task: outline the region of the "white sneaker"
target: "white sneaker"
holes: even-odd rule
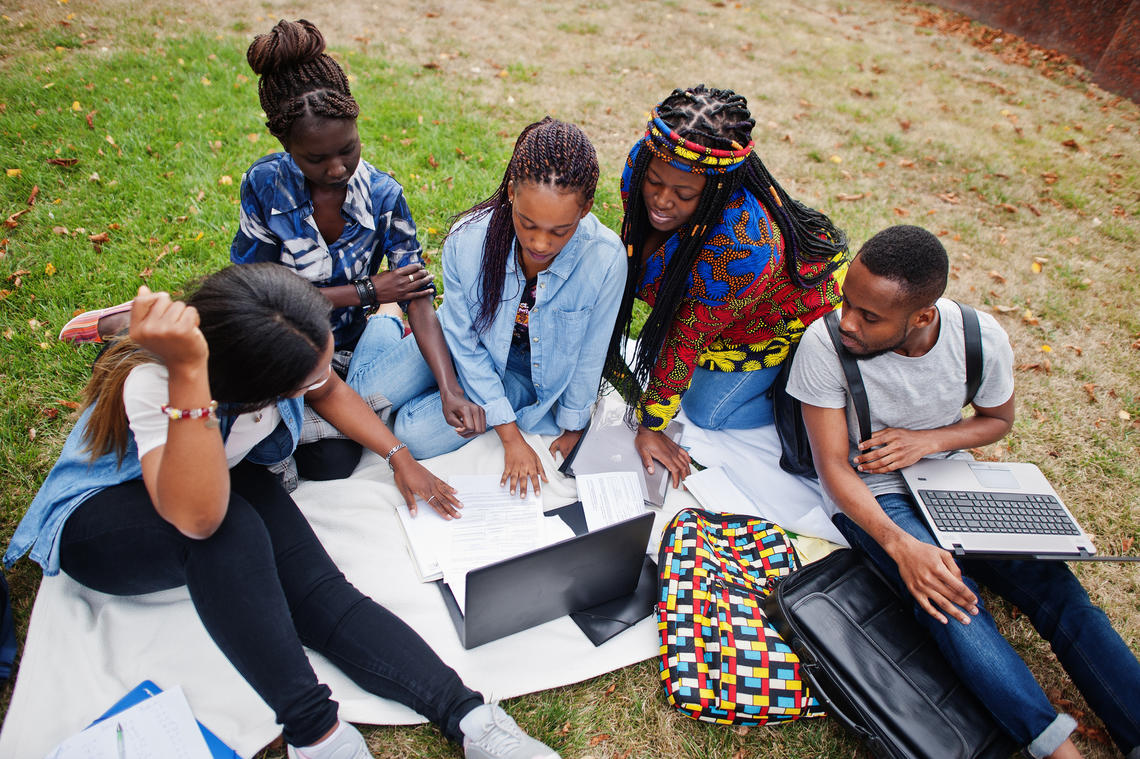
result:
[[[528,736],[504,710],[496,704],[484,704],[471,711],[459,722],[459,729],[464,734],[463,747],[466,759],[558,759],[559,755],[544,744]]]
[[[315,745],[296,749],[293,745],[287,745],[287,755],[289,759],[374,759],[362,735],[353,725],[342,721],[332,735]]]

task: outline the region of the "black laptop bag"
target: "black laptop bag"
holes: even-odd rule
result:
[[[812,694],[877,757],[896,759],[927,757],[962,759],[1009,757],[1017,748],[952,670],[932,639],[915,618],[910,604],[905,602],[863,553],[844,548],[781,579],[764,604],[768,619],[801,660],[801,673],[810,681]]]

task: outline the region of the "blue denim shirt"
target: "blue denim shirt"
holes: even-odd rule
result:
[[[485,409],[488,426],[515,422],[526,432],[556,434],[561,430],[585,429],[597,393],[606,352],[624,289],[627,259],[619,237],[590,214],[581,220],[574,234],[549,267],[538,275],[535,303],[529,314],[531,377],[537,399],[533,405],[513,410],[502,386],[517,313],[526,278],[514,255],[508,256],[501,302],[487,331],[477,335],[472,324],[481,304],[480,283],[484,241],[490,214],[465,224],[448,236],[443,249],[444,300],[437,313],[464,392]]]
[[[45,575],[52,576],[60,572],[59,537],[67,518],[87,499],[100,490],[139,478],[143,475],[133,434],[121,463],[112,451],[92,461],[85,449],[84,434],[92,409],[88,408],[82,415],[66,440],[60,456],[24,515],[3,558],[4,567],[9,568],[26,553],[42,567]],[[277,428],[251,450],[245,460],[264,465],[276,464],[291,454],[300,435],[303,403],[301,398],[279,400],[277,406],[283,421]]]

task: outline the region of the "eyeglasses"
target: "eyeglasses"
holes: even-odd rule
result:
[[[331,377],[332,371],[332,365],[330,364],[325,375],[322,379],[316,382],[302,388],[297,391],[298,396],[303,395],[311,391],[319,388],[325,385]]]

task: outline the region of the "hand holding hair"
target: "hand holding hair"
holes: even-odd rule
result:
[[[131,308],[130,336],[138,345],[157,355],[170,370],[182,367],[205,366],[209,351],[205,337],[199,328],[199,317],[196,309],[180,301],[173,301],[167,292],[154,293],[144,285],[140,288]]]

